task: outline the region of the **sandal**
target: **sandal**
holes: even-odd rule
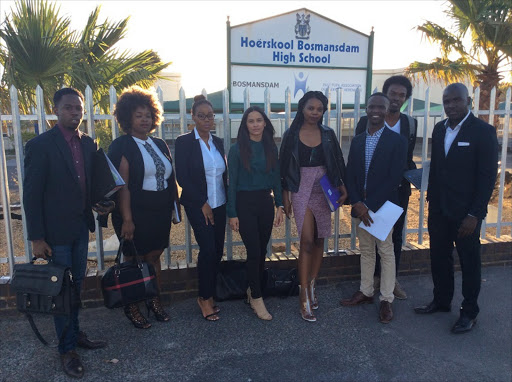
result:
[[[153,312],[157,321],[163,322],[167,322],[171,319],[170,318],[169,314],[164,310],[161,304],[160,299],[159,297],[155,297],[153,298],[145,301],[148,312],[148,318],[151,311],[152,312]]]
[[[219,320],[219,317],[217,315],[218,312],[215,312],[208,314],[205,315],[203,308],[202,302],[208,302],[208,300],[206,300],[200,297],[198,297],[197,300],[199,307],[200,307],[203,318],[208,321],[215,321]]]

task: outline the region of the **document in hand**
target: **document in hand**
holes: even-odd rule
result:
[[[386,201],[377,212],[369,211],[369,214],[373,221],[370,227],[365,226],[363,222],[360,223],[359,227],[365,230],[378,239],[382,241],[386,239],[394,225],[402,213],[403,212],[403,208],[389,201]]]
[[[320,179],[320,183],[328,204],[330,208],[333,212],[341,205],[337,203],[337,201],[341,195],[338,189],[331,184],[326,174]]]
[[[91,200],[93,204],[95,204],[100,201],[111,196],[122,187],[125,183],[121,176],[104,151],[100,148],[93,157],[93,164],[91,184]]]

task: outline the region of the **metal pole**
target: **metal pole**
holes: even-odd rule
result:
[[[504,184],[506,172],[507,151],[509,135],[511,107],[510,106],[511,100],[511,96],[512,88],[509,87],[506,93],[504,125],[502,141],[501,161],[500,174],[500,185],[499,189],[498,210],[497,227],[496,236],[498,239],[501,235],[502,217],[503,202],[504,192]],[[489,104],[494,108],[495,102]],[[495,91],[495,88],[492,90]]]
[[[229,89],[224,89],[222,94],[223,108],[223,123],[224,145],[225,151],[227,154],[231,145],[231,125],[230,116]],[[228,222],[227,221],[226,234],[226,255],[228,260],[232,260],[233,254],[233,234]]]

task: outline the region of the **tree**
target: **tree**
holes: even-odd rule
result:
[[[497,91],[496,103],[499,99],[502,91],[499,85],[507,66],[512,63],[512,2],[508,0],[448,0],[446,13],[454,22],[453,29],[449,30],[430,21],[416,27],[430,43],[439,43],[441,51],[441,56],[433,59],[431,63],[413,62],[405,69],[406,75],[412,76],[417,73],[425,80],[430,79],[438,80],[447,84],[451,82],[460,82],[470,79],[475,87],[480,85],[480,110],[489,110],[490,102],[490,92],[494,86]],[[468,47],[464,43],[467,36],[472,44]]]
[[[129,18],[114,23],[107,19],[100,24],[99,19],[100,7],[96,7],[89,17],[83,31],[70,31],[70,18],[59,16],[60,8],[45,0],[19,0],[0,29],[0,63],[4,69],[0,84],[0,98],[4,113],[10,104],[6,103],[9,87],[13,84],[19,91],[20,108],[27,113],[35,104],[35,89],[38,84],[44,91],[46,111],[51,112],[51,99],[54,92],[63,86],[73,86],[83,91],[88,84],[93,90],[94,103],[104,111],[109,111],[108,90],[113,85],[118,91],[135,84],[145,88],[152,86],[156,79],[163,78],[158,74],[172,63],[163,63],[157,53],[151,50],[135,53],[127,51],[120,52],[115,46],[126,34]]]

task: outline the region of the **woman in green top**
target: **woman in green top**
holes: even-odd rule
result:
[[[247,275],[249,286],[247,293],[248,300],[253,310],[260,319],[271,321],[272,317],[268,312],[262,299],[261,278],[263,272],[267,246],[272,230],[272,222],[277,227],[283,222],[283,213],[280,176],[278,160],[278,151],[273,138],[275,131],[269,119],[261,108],[254,106],[247,109],[244,113],[238,133],[237,142],[231,147],[228,157],[228,168],[229,180],[227,213],[232,230],[239,232],[246,248],[247,256]],[[272,191],[277,209],[274,223],[274,209]]]

